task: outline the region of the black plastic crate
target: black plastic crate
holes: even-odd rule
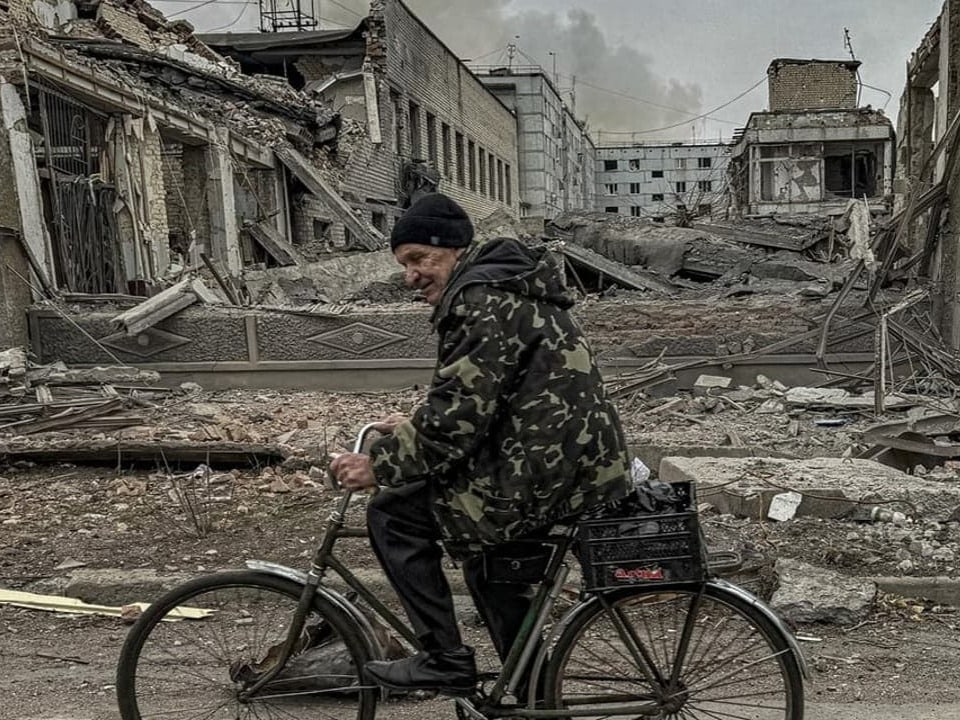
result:
[[[653,513],[637,510],[636,506],[622,508],[630,514],[582,521],[579,525],[580,557],[585,591],[595,591],[642,585],[676,582],[699,582],[706,578],[706,566],[693,489],[689,483],[675,483],[674,488],[676,496],[668,512]]]

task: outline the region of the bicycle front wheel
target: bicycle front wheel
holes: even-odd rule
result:
[[[246,570],[203,577],[178,587],[150,606],[131,628],[121,653],[117,674],[118,703],[123,720],[182,719],[229,720],[277,718],[323,720],[373,720],[377,698],[376,689],[361,684],[358,670],[370,657],[361,632],[344,612],[317,596],[291,657],[281,672],[251,695],[249,690],[276,661],[299,600],[301,586],[288,580]]]
[[[544,699],[550,709],[570,709],[580,717],[608,718],[618,716],[688,719],[696,718],[750,720],[803,720],[802,672],[785,636],[760,610],[731,591],[709,584],[702,586],[679,585],[613,592],[597,598],[569,625],[558,640],[545,677]]]

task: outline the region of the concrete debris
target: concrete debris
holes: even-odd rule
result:
[[[115,317],[112,323],[123,329],[128,336],[135,336],[196,302],[211,304],[220,302],[219,298],[209,290],[199,278],[187,278]]]
[[[771,598],[771,606],[787,621],[793,623],[831,623],[851,626],[867,618],[872,609],[877,593],[876,584],[871,581],[852,578],[831,570],[816,567],[797,560],[781,558],[776,561],[775,570],[780,585]]]

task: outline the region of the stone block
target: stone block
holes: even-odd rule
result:
[[[700,396],[715,394],[731,387],[733,380],[729,377],[703,374],[698,377],[693,386],[693,393]]]
[[[902,500],[904,507],[890,507],[929,517],[946,517],[960,499],[960,489],[909,475],[870,460],[833,458],[787,459],[768,457],[743,458],[707,457],[663,457],[659,467],[659,478],[667,482],[686,481],[696,483],[699,501],[712,503],[720,512],[744,517],[765,518],[773,495],[792,490],[804,495],[796,514],[826,518],[838,518],[846,515],[859,504]]]
[[[193,574],[159,574],[156,570],[139,568],[135,569],[85,569],[74,571],[62,594],[68,597],[77,598],[89,603],[117,606],[138,602],[151,602],[171,589],[195,577]]]
[[[779,586],[771,598],[771,607],[790,623],[810,623],[819,622],[852,625],[864,620],[869,614],[876,596],[877,586],[873,581],[843,575],[837,572],[813,566],[797,560],[782,558],[776,561],[775,571],[779,579]]]

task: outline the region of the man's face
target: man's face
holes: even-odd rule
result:
[[[449,280],[457,260],[464,253],[464,248],[447,248],[415,243],[404,243],[394,250],[395,259],[404,267],[405,282],[407,286],[421,291],[429,304],[437,305]]]

